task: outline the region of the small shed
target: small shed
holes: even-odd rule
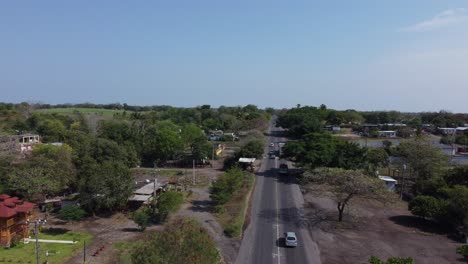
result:
[[[379,137],[391,138],[395,138],[397,135],[396,131],[390,130],[386,130],[388,131],[379,131]]]
[[[385,185],[389,191],[394,191],[397,183],[397,180],[389,176],[378,176],[380,180],[384,181]]]
[[[246,158],[243,157],[239,158],[238,162],[242,165],[244,169],[246,169],[250,167],[250,170],[253,171],[254,169],[254,163],[256,159],[254,158]]]

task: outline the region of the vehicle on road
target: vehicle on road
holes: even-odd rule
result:
[[[297,238],[295,232],[286,232],[285,235],[285,243],[286,247],[297,247],[298,243]]]
[[[280,164],[279,169],[279,173],[283,175],[287,175],[288,173],[288,165],[284,163],[282,164]]]
[[[269,155],[268,153],[270,159],[275,159],[276,157],[276,152],[273,150],[269,151]]]
[[[274,143],[270,143],[269,145],[270,147],[274,147],[276,145]]]

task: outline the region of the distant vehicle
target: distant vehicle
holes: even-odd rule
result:
[[[287,175],[288,173],[288,165],[286,164],[280,164],[279,168],[279,172],[280,174]]]
[[[285,243],[286,247],[297,247],[298,243],[297,238],[295,232],[286,232],[285,235]]]
[[[145,178],[145,183],[150,183],[151,181],[152,180],[146,179]]]
[[[270,160],[271,159],[275,159],[276,157],[275,152],[270,152],[269,155]]]
[[[274,143],[269,143],[271,144],[268,146],[273,147],[276,145]]]

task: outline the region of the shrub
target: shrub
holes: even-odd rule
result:
[[[227,171],[227,172],[221,175],[217,180],[213,182],[211,189],[211,194],[210,196],[217,205],[221,205],[226,203],[232,196],[235,191],[239,190],[242,184],[244,177],[244,173],[240,169],[236,167]]]
[[[134,213],[133,218],[134,222],[139,226],[140,231],[144,231],[148,225],[149,225],[151,216],[147,209],[140,209]]]
[[[459,255],[460,254],[466,258],[468,258],[468,245],[463,245],[459,247],[458,247],[456,251]]]
[[[409,203],[409,209],[414,215],[419,216],[425,218],[435,218],[439,216],[442,209],[442,202],[438,199],[434,197],[430,196],[427,196],[421,195],[419,196],[418,196]]]
[[[133,263],[146,264],[181,263],[202,264],[216,264],[220,263],[220,255],[212,239],[209,234],[199,223],[192,219],[183,219],[179,218],[167,224],[164,230],[148,237],[150,238],[140,245],[136,246],[132,251],[131,257]]]
[[[166,221],[167,218],[169,214],[177,211],[180,207],[184,201],[184,194],[180,192],[168,191],[167,192],[163,192],[158,199],[158,201],[156,207],[158,210],[158,220],[162,222]]]
[[[381,260],[378,258],[374,256],[371,256],[369,259],[369,263],[372,264],[413,264],[413,260],[414,261],[411,257],[406,258],[398,257],[391,257],[389,258],[385,261]]]
[[[78,206],[76,205],[69,205],[62,208],[59,213],[60,218],[66,220],[79,220],[83,218],[86,214],[86,212]]]

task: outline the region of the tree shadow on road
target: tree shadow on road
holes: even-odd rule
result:
[[[296,177],[289,175],[279,175],[279,169],[275,168],[270,168],[270,169],[263,171],[265,172],[259,172],[255,174],[258,176],[268,178],[273,178],[279,182],[277,183],[290,184],[297,184]]]
[[[212,212],[213,206],[213,202],[209,200],[195,200],[191,202],[192,206],[189,207],[189,209],[195,212]]]

